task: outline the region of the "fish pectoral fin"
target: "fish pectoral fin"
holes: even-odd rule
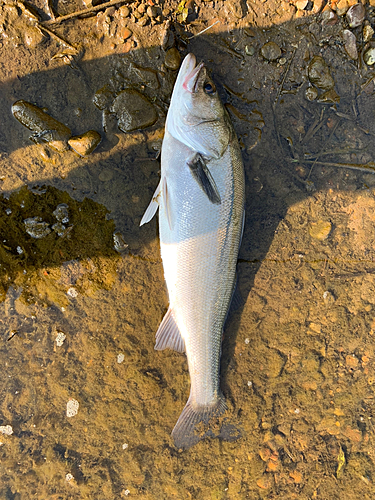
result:
[[[158,199],[160,195],[161,189],[161,181],[160,181],[155,191],[151,201],[146,210],[141,220],[140,225],[141,226],[144,224],[149,222],[154,216],[159,206]]]
[[[162,321],[157,331],[156,335],[156,339],[155,350],[163,350],[167,348],[174,350],[181,353],[185,352],[185,343],[181,335],[177,325],[173,316],[173,312],[171,308],[169,308]]]
[[[216,184],[202,156],[198,152],[194,157],[188,160],[187,164],[194,178],[202,190],[207,196],[211,203],[216,204],[221,204],[221,198]]]

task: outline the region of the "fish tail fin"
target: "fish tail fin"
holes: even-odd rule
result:
[[[223,395],[219,395],[216,401],[209,405],[199,406],[193,404],[190,397],[179,418],[172,432],[172,436],[176,447],[180,449],[185,449],[189,448],[207,437],[218,437],[220,433],[212,428],[217,426],[217,418],[223,414],[228,409]]]

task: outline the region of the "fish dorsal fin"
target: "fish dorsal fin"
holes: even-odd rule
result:
[[[159,199],[161,188],[161,181],[160,181],[155,191],[151,201],[148,206],[141,220],[140,225],[141,226],[144,224],[149,222],[154,216],[159,206]]]
[[[220,194],[214,179],[211,174],[204,160],[200,154],[196,153],[192,158],[187,161],[187,164],[191,172],[193,177],[196,181],[201,189],[207,196],[211,203],[216,204],[220,204],[221,202]]]
[[[169,308],[162,321],[157,331],[156,335],[156,339],[155,350],[163,350],[167,348],[174,350],[178,352],[185,352],[185,344],[177,325],[174,319],[172,310],[173,309]]]
[[[169,228],[170,230],[172,229],[172,225],[171,212],[169,202],[167,185],[167,181],[165,177],[161,180],[162,186],[162,197],[165,209],[167,219]]]

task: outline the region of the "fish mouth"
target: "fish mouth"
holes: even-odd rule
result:
[[[188,71],[183,81],[182,88],[190,93],[195,93],[197,90],[196,86],[197,86],[198,77],[201,70],[204,67],[204,63],[202,62],[196,66],[196,60],[194,54],[189,54],[185,59],[183,65],[186,61],[186,70]]]

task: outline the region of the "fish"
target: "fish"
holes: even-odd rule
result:
[[[167,116],[161,152],[161,177],[157,188],[141,220],[140,225],[148,223],[159,209],[159,230],[161,254],[169,299],[169,307],[156,333],[155,350],[170,349],[186,353],[190,378],[190,396],[172,432],[175,446],[180,449],[188,449],[202,439],[215,436],[212,423],[227,410],[227,404],[220,388],[220,364],[223,329],[235,288],[237,259],[244,226],[245,184],[244,169],[239,144],[228,114],[220,99],[216,86],[203,62],[198,64],[194,55],[190,53],[183,59],[173,90]]]

